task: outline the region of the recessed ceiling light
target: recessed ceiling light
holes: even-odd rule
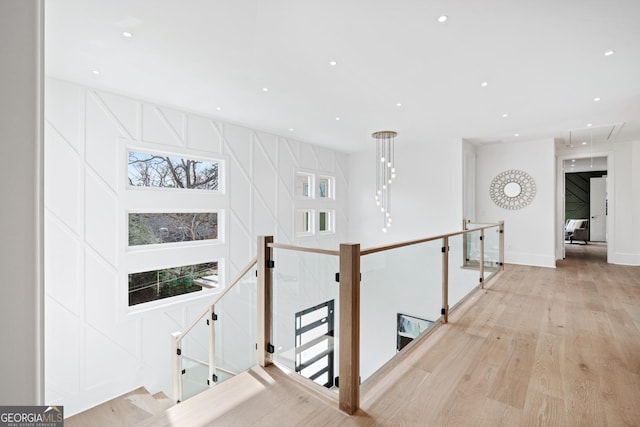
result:
[[[571,162],[575,162],[577,160],[573,159],[572,158]]]
[[[216,106],[216,110],[219,111],[222,109],[222,108],[218,106],[217,108]]]
[[[503,113],[502,116],[503,118],[507,118],[508,116],[508,114],[507,113]]]
[[[262,90],[263,92],[267,92],[270,90],[266,87],[263,87]]]
[[[132,37],[132,33],[127,31],[123,31],[122,34],[125,38],[130,38]]]
[[[334,66],[338,65],[337,64],[337,62],[333,60],[329,62],[329,65]]]
[[[587,145],[587,143],[588,142],[584,141],[580,144],[585,145]]]
[[[289,131],[292,132],[294,131],[294,128],[289,128]]]
[[[589,123],[585,126],[589,127],[592,127],[592,123]]]
[[[601,98],[599,97],[595,97],[593,98],[594,102],[597,102],[601,100]]]
[[[335,119],[336,121],[340,121],[340,117],[336,117]]]
[[[100,71],[96,69],[92,70],[92,73],[95,75],[99,75],[100,73]]]
[[[515,137],[519,137],[519,133],[515,133],[514,135]]]
[[[610,56],[614,54],[616,52],[613,50],[609,50],[605,52],[604,55],[605,56]]]
[[[396,103],[397,108],[398,107],[401,107],[402,105],[402,103]]]
[[[442,15],[438,18],[438,22],[443,23],[447,21],[448,17],[447,15]]]
[[[481,83],[482,88],[483,87],[484,87],[488,86],[488,82],[484,81]]]

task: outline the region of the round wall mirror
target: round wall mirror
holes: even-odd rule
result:
[[[505,209],[519,209],[530,204],[534,197],[536,192],[536,186],[532,177],[525,172],[518,170],[509,170],[501,173],[495,177],[491,183],[490,190],[490,195],[495,204]]]
[[[521,187],[518,183],[514,182],[508,182],[504,187],[504,194],[508,197],[517,197],[521,192]]]

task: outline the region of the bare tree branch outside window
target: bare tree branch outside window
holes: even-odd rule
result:
[[[218,179],[219,167],[218,163],[192,159],[150,154],[130,151],[128,155],[128,177],[130,185],[142,187],[180,188],[189,189],[218,190]]]
[[[207,213],[129,213],[129,246],[193,241],[200,240],[213,240],[218,238],[218,214],[214,212]]]

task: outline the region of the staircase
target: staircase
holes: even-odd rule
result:
[[[151,395],[143,386],[137,389],[99,405],[95,407],[66,419],[64,423],[66,427],[89,427],[93,426],[98,427],[123,426],[135,425],[158,414],[163,413],[173,404],[169,398],[162,392]]]

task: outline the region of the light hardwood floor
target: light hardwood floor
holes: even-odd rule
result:
[[[390,372],[362,390],[361,410],[350,417],[338,411],[333,403],[309,392],[276,368],[255,369],[170,409],[163,415],[145,421],[142,425],[157,426],[443,426],[640,426],[640,268],[606,264],[606,247],[599,245],[578,246],[567,244],[567,257],[554,269],[510,265],[484,290],[479,290],[458,310],[451,315],[449,324],[439,327],[432,335],[415,346]]]

